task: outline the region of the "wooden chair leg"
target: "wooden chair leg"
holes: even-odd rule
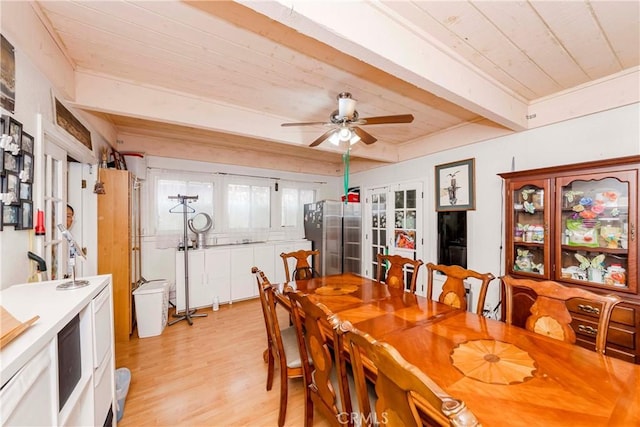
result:
[[[265,360],[268,364],[268,370],[267,383],[266,388],[269,392],[272,388],[274,378],[275,362],[273,354],[268,348],[264,357],[267,359]]]
[[[311,398],[311,394],[307,386],[304,388],[305,402],[305,427],[313,427],[314,409],[313,402]]]
[[[287,369],[280,369],[280,405],[278,423],[278,427],[283,427],[285,422],[287,405],[288,389],[288,382]]]

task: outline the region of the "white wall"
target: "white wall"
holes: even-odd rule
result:
[[[468,267],[480,272],[491,272],[497,277],[504,274],[503,255],[501,248],[503,241],[503,198],[502,179],[496,174],[511,171],[512,159],[515,164],[515,170],[522,170],[640,154],[640,104],[635,104],[487,141],[352,175],[350,185],[361,186],[361,192],[365,188],[385,185],[396,182],[421,180],[424,184],[424,225],[425,235],[424,262],[437,262],[437,215],[435,208],[434,169],[436,165],[475,157],[476,209],[468,212]],[[497,279],[488,291],[487,302],[495,305],[498,300]],[[426,281],[426,269],[418,279]]]
[[[36,59],[42,62],[47,61],[51,64],[62,64],[67,61],[58,50],[59,58],[52,58],[56,53],[49,50],[45,56],[43,51],[53,42],[44,39],[46,32],[28,2],[3,2],[0,27],[3,35],[15,48],[15,110],[13,114],[0,108],[2,114],[11,116],[21,123],[24,131],[35,137],[36,146],[43,144],[37,133],[37,115],[42,114],[44,122],[53,123],[53,109],[52,92],[60,99],[64,101],[60,91],[52,85],[50,76],[68,74],[66,70],[48,69],[46,76],[35,64]],[[4,228],[0,235],[0,289],[19,283],[24,283],[32,271],[33,263],[27,259],[27,252],[40,246],[42,237],[34,235],[33,230],[15,230],[13,226]],[[37,175],[42,171],[36,171],[36,180],[33,187],[34,212],[43,207],[38,204],[44,192],[42,183],[37,182]],[[89,124],[83,123],[92,131],[92,141],[94,154],[99,153],[100,147],[108,143]],[[26,39],[32,39],[29,46],[19,45],[18,40]],[[78,141],[70,137],[70,144],[83,145]],[[29,51],[34,46],[39,50]],[[92,246],[82,242],[91,250]],[[37,159],[33,164],[38,165]]]
[[[311,183],[318,183],[318,199],[336,199],[341,196],[337,191],[343,178],[317,175],[303,174],[256,168],[232,166],[223,164],[149,156],[145,160],[144,168],[178,171],[243,175],[253,177],[275,178],[283,180]],[[141,198],[142,210],[142,275],[146,280],[165,279],[175,283],[175,245],[168,248],[164,240],[148,232],[152,227],[151,207],[154,202],[151,183],[147,179],[147,172],[143,177],[140,167],[137,174],[146,181],[142,184]],[[303,235],[293,235],[283,232],[271,232],[268,240],[283,240],[303,238]]]

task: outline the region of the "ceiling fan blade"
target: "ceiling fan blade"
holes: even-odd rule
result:
[[[331,129],[319,137],[310,144],[309,147],[314,147],[320,144],[334,133],[338,131],[337,129]]]
[[[358,119],[357,124],[363,125],[382,124],[405,123],[410,123],[414,120],[414,116],[410,114],[405,114],[403,115],[377,116],[375,117],[362,118]]]
[[[352,131],[354,132],[360,137],[361,141],[368,145],[373,143],[377,141],[377,139],[365,131],[358,127],[352,127]]]
[[[299,122],[297,123],[282,123],[281,125],[282,127],[301,126],[321,125],[331,125],[331,123],[323,122]]]

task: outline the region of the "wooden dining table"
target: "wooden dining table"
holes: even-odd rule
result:
[[[449,394],[464,401],[484,426],[640,426],[640,366],[604,355],[469,312],[460,310],[352,273],[295,281],[280,285],[280,291],[288,285],[306,294],[315,302],[322,303],[343,320],[348,320],[357,328],[394,346],[406,360],[422,370]],[[282,304],[288,304],[286,297],[279,291]]]

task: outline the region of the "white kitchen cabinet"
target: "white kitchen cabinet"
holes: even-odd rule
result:
[[[105,425],[108,419],[115,426],[115,358],[111,274],[86,278],[90,285],[74,290],[56,290],[62,280],[15,285],[0,292],[3,307],[19,320],[28,319],[36,315],[40,316],[36,323],[0,350],[0,425],[37,425],[56,426],[79,425]],[[67,381],[72,375],[58,376],[59,368],[66,372],[79,372],[77,380]],[[61,346],[60,342],[72,344]],[[75,326],[69,330],[68,325]]]
[[[262,270],[273,283],[282,283],[285,279],[282,260],[279,256],[281,252],[289,252],[302,249],[311,250],[311,242],[303,240],[272,243],[262,243],[220,246],[188,251],[189,259],[189,308],[211,307],[214,296],[218,297],[220,303],[224,303],[257,297],[257,286],[255,278],[250,269],[255,266]],[[176,305],[179,313],[185,310],[184,263],[184,251],[176,251],[175,255],[176,267]]]
[[[188,251],[189,281],[189,308],[197,308],[211,305],[213,297],[206,281],[205,260],[205,249],[193,250]],[[184,312],[186,304],[185,280],[184,257],[184,251],[176,251],[176,308],[178,312]]]
[[[258,245],[254,246],[253,261],[252,267],[255,266],[264,272],[266,276],[270,280],[275,280],[275,266],[277,261],[279,261],[279,255],[277,255],[278,260],[276,260],[275,247],[273,244],[266,244],[262,245]],[[257,283],[254,276],[253,284],[255,287],[257,296]]]
[[[231,249],[231,297],[233,301],[242,300],[257,297],[257,286],[255,277],[250,270],[254,265],[254,252],[253,247],[246,245],[241,245],[243,246]]]
[[[213,297],[218,297],[220,303],[227,303],[231,301],[231,255],[228,248],[223,249],[217,248],[211,248],[206,250],[206,259],[205,266],[207,281],[208,285],[212,288],[212,297],[211,304],[213,301]]]
[[[230,284],[231,280],[230,252],[228,248],[207,248],[209,249],[192,250],[188,251],[189,279],[189,308],[211,307],[214,296],[218,297],[220,303],[225,303],[231,300]],[[184,251],[176,251],[176,307],[179,313],[184,311],[186,302],[184,264]]]

